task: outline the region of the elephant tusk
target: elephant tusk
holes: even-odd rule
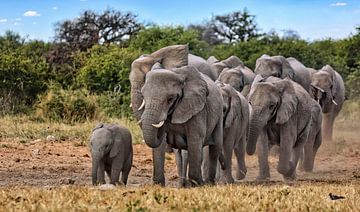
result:
[[[138,109],[138,111],[142,110],[145,106],[145,100],[143,100],[141,105]]]
[[[317,89],[323,93],[325,92],[323,89],[315,85],[312,84],[310,85]]]
[[[132,108],[132,103],[130,103],[129,107]]]
[[[142,122],[141,118],[140,120],[136,123],[140,125]]]
[[[336,105],[337,106],[338,105],[336,101],[333,99],[332,98],[332,103]]]
[[[164,122],[164,120],[162,121],[157,124],[152,124],[152,126],[156,127],[154,128],[159,128],[163,126]]]

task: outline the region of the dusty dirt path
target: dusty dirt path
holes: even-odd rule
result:
[[[88,147],[84,146],[78,146],[73,142],[69,141],[61,142],[42,142],[18,143],[10,141],[0,141],[0,187],[9,186],[54,186],[70,184],[83,185],[91,185],[91,179],[90,173],[91,169],[91,160]],[[338,126],[335,135],[335,142],[331,144],[323,144],[320,148],[316,160],[314,173],[308,173],[298,172],[298,183],[306,181],[317,181],[333,183],[340,182],[360,182],[360,133],[359,129],[349,129],[346,127]],[[129,186],[139,186],[152,183],[152,162],[151,149],[143,144],[134,145],[134,163],[129,178]],[[167,185],[172,186],[177,186],[177,177],[174,154],[166,154],[166,173]],[[253,181],[258,173],[256,156],[247,156],[246,160],[248,169],[248,173],[244,181]],[[271,177],[272,181],[282,181],[281,176],[276,172],[277,158],[272,156],[270,157],[271,171]]]

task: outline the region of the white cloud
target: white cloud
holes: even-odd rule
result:
[[[36,22],[32,22],[33,25],[36,25],[38,23]]]
[[[16,18],[15,21],[21,21],[23,19],[19,18]]]
[[[58,8],[59,7],[55,6],[51,8],[54,10],[58,10]]]
[[[330,4],[330,6],[338,7],[342,6],[346,6],[348,4],[344,2],[338,2]]]
[[[0,23],[7,23],[8,20],[6,19],[0,19]]]
[[[40,14],[36,11],[27,11],[22,15],[29,17],[40,16]]]

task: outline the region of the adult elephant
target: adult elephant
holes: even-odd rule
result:
[[[143,55],[133,61],[129,78],[131,83],[131,105],[135,118],[140,121],[144,109],[144,105],[142,105],[143,97],[141,93],[141,89],[144,84],[146,74],[151,70],[155,63],[160,62],[162,67],[169,69],[182,67],[187,65],[191,65],[197,68],[197,70],[208,76],[213,80],[216,80],[217,75],[213,68],[203,59],[197,56],[190,54],[189,53],[188,45],[175,45],[171,46],[165,47],[148,55]],[[166,143],[165,142],[157,148],[152,149],[154,169],[153,170],[153,180],[155,184],[165,185],[164,166],[165,151]],[[176,135],[169,135],[170,138]]]
[[[313,107],[317,104],[303,88],[298,84],[288,79],[281,79],[270,77],[264,82],[259,75],[255,80],[248,97],[250,103],[252,107],[252,112],[250,120],[250,125],[249,136],[246,150],[249,155],[255,154],[256,146],[258,147],[259,175],[257,179],[262,180],[268,180],[270,176],[268,161],[269,146],[275,145],[279,146],[279,160],[277,168],[278,172],[282,174],[285,179],[295,179],[296,173],[296,169],[299,157],[308,137],[311,125],[311,112]]]
[[[201,171],[202,153],[203,146],[209,146],[209,155],[210,169],[206,181],[210,183],[214,183],[216,172],[217,163],[222,149],[223,137],[223,124],[222,101],[220,90],[210,78],[202,74],[194,66],[186,66],[169,70],[160,67],[156,63],[154,67],[147,75],[145,82],[141,92],[144,99],[144,110],[141,119],[141,126],[145,143],[152,148],[156,148],[160,146],[166,133],[182,137],[183,139],[171,139],[167,141],[173,148],[180,149],[185,149],[188,151],[189,165],[189,181],[196,185],[203,185],[203,180]],[[154,166],[161,166],[164,164],[154,164]]]
[[[334,120],[339,113],[342,107],[343,103],[345,99],[345,89],[343,79],[330,65],[326,65],[312,75],[312,83],[311,83],[313,90],[312,95],[315,100],[319,101],[323,113],[322,134],[325,141],[330,141],[332,140]]]
[[[286,58],[282,56],[270,56],[265,54],[256,60],[255,74],[259,74],[265,78],[271,76],[277,77],[283,79],[287,77],[296,82],[300,84],[306,91],[310,92],[311,76],[309,70],[301,63],[293,57]]]

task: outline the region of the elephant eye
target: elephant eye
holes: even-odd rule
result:
[[[269,107],[270,110],[274,109],[275,105],[276,104],[270,104]]]
[[[167,101],[169,103],[170,103],[176,98],[172,97],[169,97]]]

